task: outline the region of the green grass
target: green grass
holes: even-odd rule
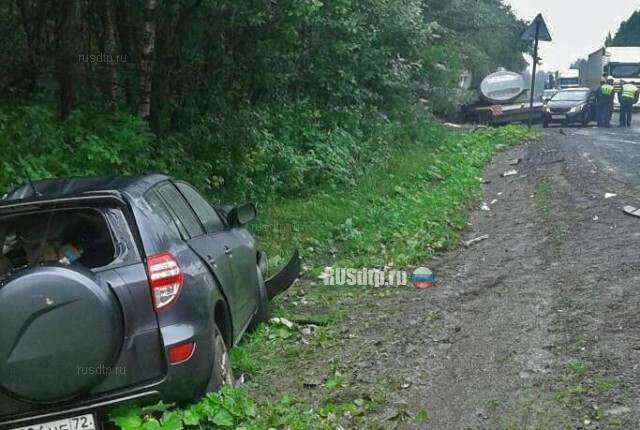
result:
[[[275,201],[259,208],[259,221],[250,228],[270,257],[271,266],[279,265],[295,246],[300,250],[310,271],[315,274],[324,266],[340,264],[346,267],[372,267],[393,263],[395,267],[406,267],[420,262],[433,252],[454,246],[459,240],[469,210],[479,197],[480,185],[478,179],[488,158],[498,149],[531,138],[524,128],[508,127],[472,134],[446,132],[439,128],[431,127],[424,130],[424,135],[413,143],[392,142],[398,148],[394,155],[385,165],[376,166],[353,187],[333,191],[300,200]]]
[[[268,252],[271,267],[278,266],[296,246],[304,257],[305,272],[316,276],[325,266],[340,264],[344,267],[373,267],[393,263],[399,270],[418,264],[434,252],[456,246],[463,231],[468,213],[480,195],[481,176],[486,163],[497,150],[533,138],[525,128],[507,127],[474,133],[448,132],[437,126],[425,126],[413,142],[388,142],[397,148],[387,163],[375,167],[355,184],[302,199],[273,201],[259,208],[259,221],[251,227],[262,249]],[[332,349],[339,347],[336,337],[335,323],[347,314],[363,295],[374,294],[383,297],[403,293],[403,287],[372,289],[360,286],[338,288],[320,286],[310,289],[294,289],[274,302],[274,316],[316,321],[317,325],[274,323],[262,326],[230,352],[236,373],[252,373],[257,379],[265,375],[288,373],[300,385],[304,375],[299,368],[302,363],[322,363],[313,393],[315,403],[313,408],[287,394],[296,392],[281,379],[280,384],[252,385],[233,390],[226,389],[220,394],[210,394],[201,402],[187,409],[148,412],[130,408],[114,415],[117,424],[127,430],[135,428],[179,430],[184,427],[257,429],[268,428],[317,429],[330,428],[337,419],[350,428],[358,426],[369,412],[385,402],[393,384],[389,381],[369,387],[366,392],[352,391],[348,381],[339,373],[339,363],[331,362]],[[428,411],[421,410],[407,417],[419,422],[428,420]],[[443,315],[436,313],[429,315],[429,321],[436,325]]]

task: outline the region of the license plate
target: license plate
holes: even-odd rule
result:
[[[13,430],[96,430],[95,420],[93,414],[87,414],[85,415],[72,417],[54,421],[46,422],[18,428],[10,429]]]
[[[552,119],[566,119],[566,115],[552,115]]]

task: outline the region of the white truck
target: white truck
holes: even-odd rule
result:
[[[559,71],[557,75],[556,84],[559,89],[573,88],[577,88],[581,86],[581,82],[580,71],[577,69],[569,69],[567,70]]]
[[[606,47],[601,48],[589,55],[586,66],[581,71],[582,80],[586,86],[593,90],[598,88],[603,77],[613,77],[616,90],[616,96],[614,100],[614,106],[619,108],[619,103],[617,93],[621,85],[622,80],[640,87],[640,47]]]

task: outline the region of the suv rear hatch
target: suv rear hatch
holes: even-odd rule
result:
[[[156,316],[153,310],[146,273],[130,224],[126,204],[117,197],[93,196],[48,201],[5,204],[0,206],[0,338],[0,421],[73,402],[96,399],[115,391],[133,390],[147,382],[163,378],[166,368]]]

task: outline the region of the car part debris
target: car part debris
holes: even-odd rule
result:
[[[285,318],[280,317],[270,318],[270,323],[276,324],[280,324],[290,329],[294,327],[294,323],[289,320]]]
[[[609,193],[605,193],[604,198],[607,199],[612,198],[617,196],[617,194]]]
[[[485,203],[483,202],[480,208],[483,211],[489,211],[491,210],[489,206]]]
[[[514,159],[509,162],[510,165],[517,165],[523,162],[523,159],[519,158],[515,159]]]
[[[301,260],[297,249],[296,249],[286,265],[275,275],[265,281],[265,286],[267,291],[268,299],[271,300],[275,297],[288,289],[294,282],[294,281],[300,277],[301,267]]]
[[[563,158],[559,159],[551,161],[540,163],[537,165],[540,166],[554,164],[564,162],[565,160],[566,159]]]
[[[634,207],[629,205],[627,205],[622,208],[623,212],[629,215],[640,218],[640,209]]]
[[[470,240],[463,243],[465,247],[469,248],[470,247],[482,241],[489,239],[489,235],[484,235]]]
[[[509,171],[502,173],[500,176],[504,178],[505,177],[516,175],[517,175],[518,172],[515,170],[509,170]]]
[[[493,205],[499,201],[497,199],[493,199],[495,200],[492,200],[490,204]]]

